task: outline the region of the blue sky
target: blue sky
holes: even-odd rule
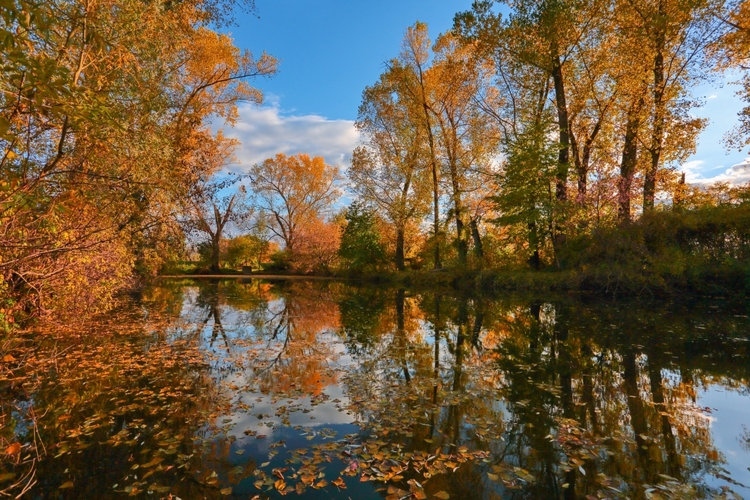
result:
[[[363,89],[375,82],[384,69],[384,63],[397,55],[405,29],[418,20],[428,24],[432,38],[451,27],[455,13],[470,8],[471,0],[384,0],[363,2],[356,0],[256,0],[258,15],[238,14],[237,25],[229,29],[238,46],[259,54],[264,50],[280,59],[280,72],[272,78],[258,80],[252,83],[264,91],[266,99],[264,106],[242,106],[240,123],[226,134],[240,139],[242,146],[237,152],[241,170],[279,152],[290,154],[301,152],[324,156],[327,162],[346,168],[357,141],[357,133],[353,126]],[[700,137],[698,151],[682,166],[690,183],[703,183],[713,180],[745,182],[750,180],[750,169],[740,165],[749,155],[734,151],[727,154],[721,142],[722,135],[736,123],[736,114],[741,105],[732,86],[715,84],[697,89],[696,96],[705,98],[705,106],[694,114],[711,119],[709,127]]]

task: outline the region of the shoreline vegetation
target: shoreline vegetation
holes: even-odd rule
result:
[[[627,225],[595,231],[589,236],[572,239],[567,242],[567,254],[560,267],[550,265],[538,270],[522,265],[494,267],[477,262],[461,267],[397,271],[383,263],[373,265],[365,262],[354,268],[329,270],[325,273],[296,274],[292,271],[259,271],[247,274],[228,269],[223,273],[171,273],[175,277],[230,277],[272,279],[336,278],[382,285],[420,288],[431,287],[448,287],[466,291],[483,292],[508,291],[552,291],[602,293],[618,296],[658,296],[687,293],[700,296],[745,295],[750,289],[750,204],[740,204],[688,210],[668,210],[651,213]]]

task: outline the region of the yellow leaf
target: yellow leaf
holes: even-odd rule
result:
[[[220,493],[227,496],[232,494],[233,489],[232,487],[228,487],[220,490]]]
[[[59,489],[65,489],[72,488],[74,485],[75,484],[71,481],[67,481],[61,485]]]
[[[451,497],[450,496],[447,492],[443,491],[440,491],[434,495],[434,497],[443,500],[447,500]]]

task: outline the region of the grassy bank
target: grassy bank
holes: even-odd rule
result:
[[[385,264],[342,270],[324,276],[374,284],[418,289],[449,288],[475,292],[540,291],[600,293],[623,296],[688,294],[710,296],[746,295],[750,290],[750,203],[737,206],[719,206],[688,210],[668,210],[646,214],[635,222],[612,227],[596,228],[568,238],[564,246],[554,256],[546,255],[546,264],[539,271],[517,264],[524,258],[495,267],[483,267],[475,263],[470,267],[458,267],[447,260],[444,269],[397,271]],[[181,262],[170,267],[162,274],[181,275],[196,275],[213,274],[193,263]],[[293,270],[269,270],[246,275],[299,276]],[[220,275],[242,275],[238,270],[224,269]],[[522,256],[524,248],[517,252]]]
[[[396,272],[350,272],[347,277],[364,281],[420,288],[451,286],[458,289],[482,291],[571,291],[620,295],[661,295],[686,294],[710,296],[743,296],[750,292],[750,205],[709,207],[688,211],[672,210],[648,214],[635,222],[615,227],[600,228],[569,239],[554,259],[548,257],[546,266],[539,270],[510,265],[496,268],[446,268],[441,270]]]

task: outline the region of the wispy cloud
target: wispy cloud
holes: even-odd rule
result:
[[[348,167],[352,152],[357,143],[358,135],[352,120],[332,120],[316,115],[295,116],[282,111],[277,101],[263,106],[244,105],[239,108],[240,118],[235,127],[226,129],[225,135],[239,140],[241,146],[235,151],[240,164],[229,167],[235,172],[244,172],[251,166],[279,153],[289,154],[306,153],[312,156],[323,156],[327,163],[340,166],[342,170]]]

